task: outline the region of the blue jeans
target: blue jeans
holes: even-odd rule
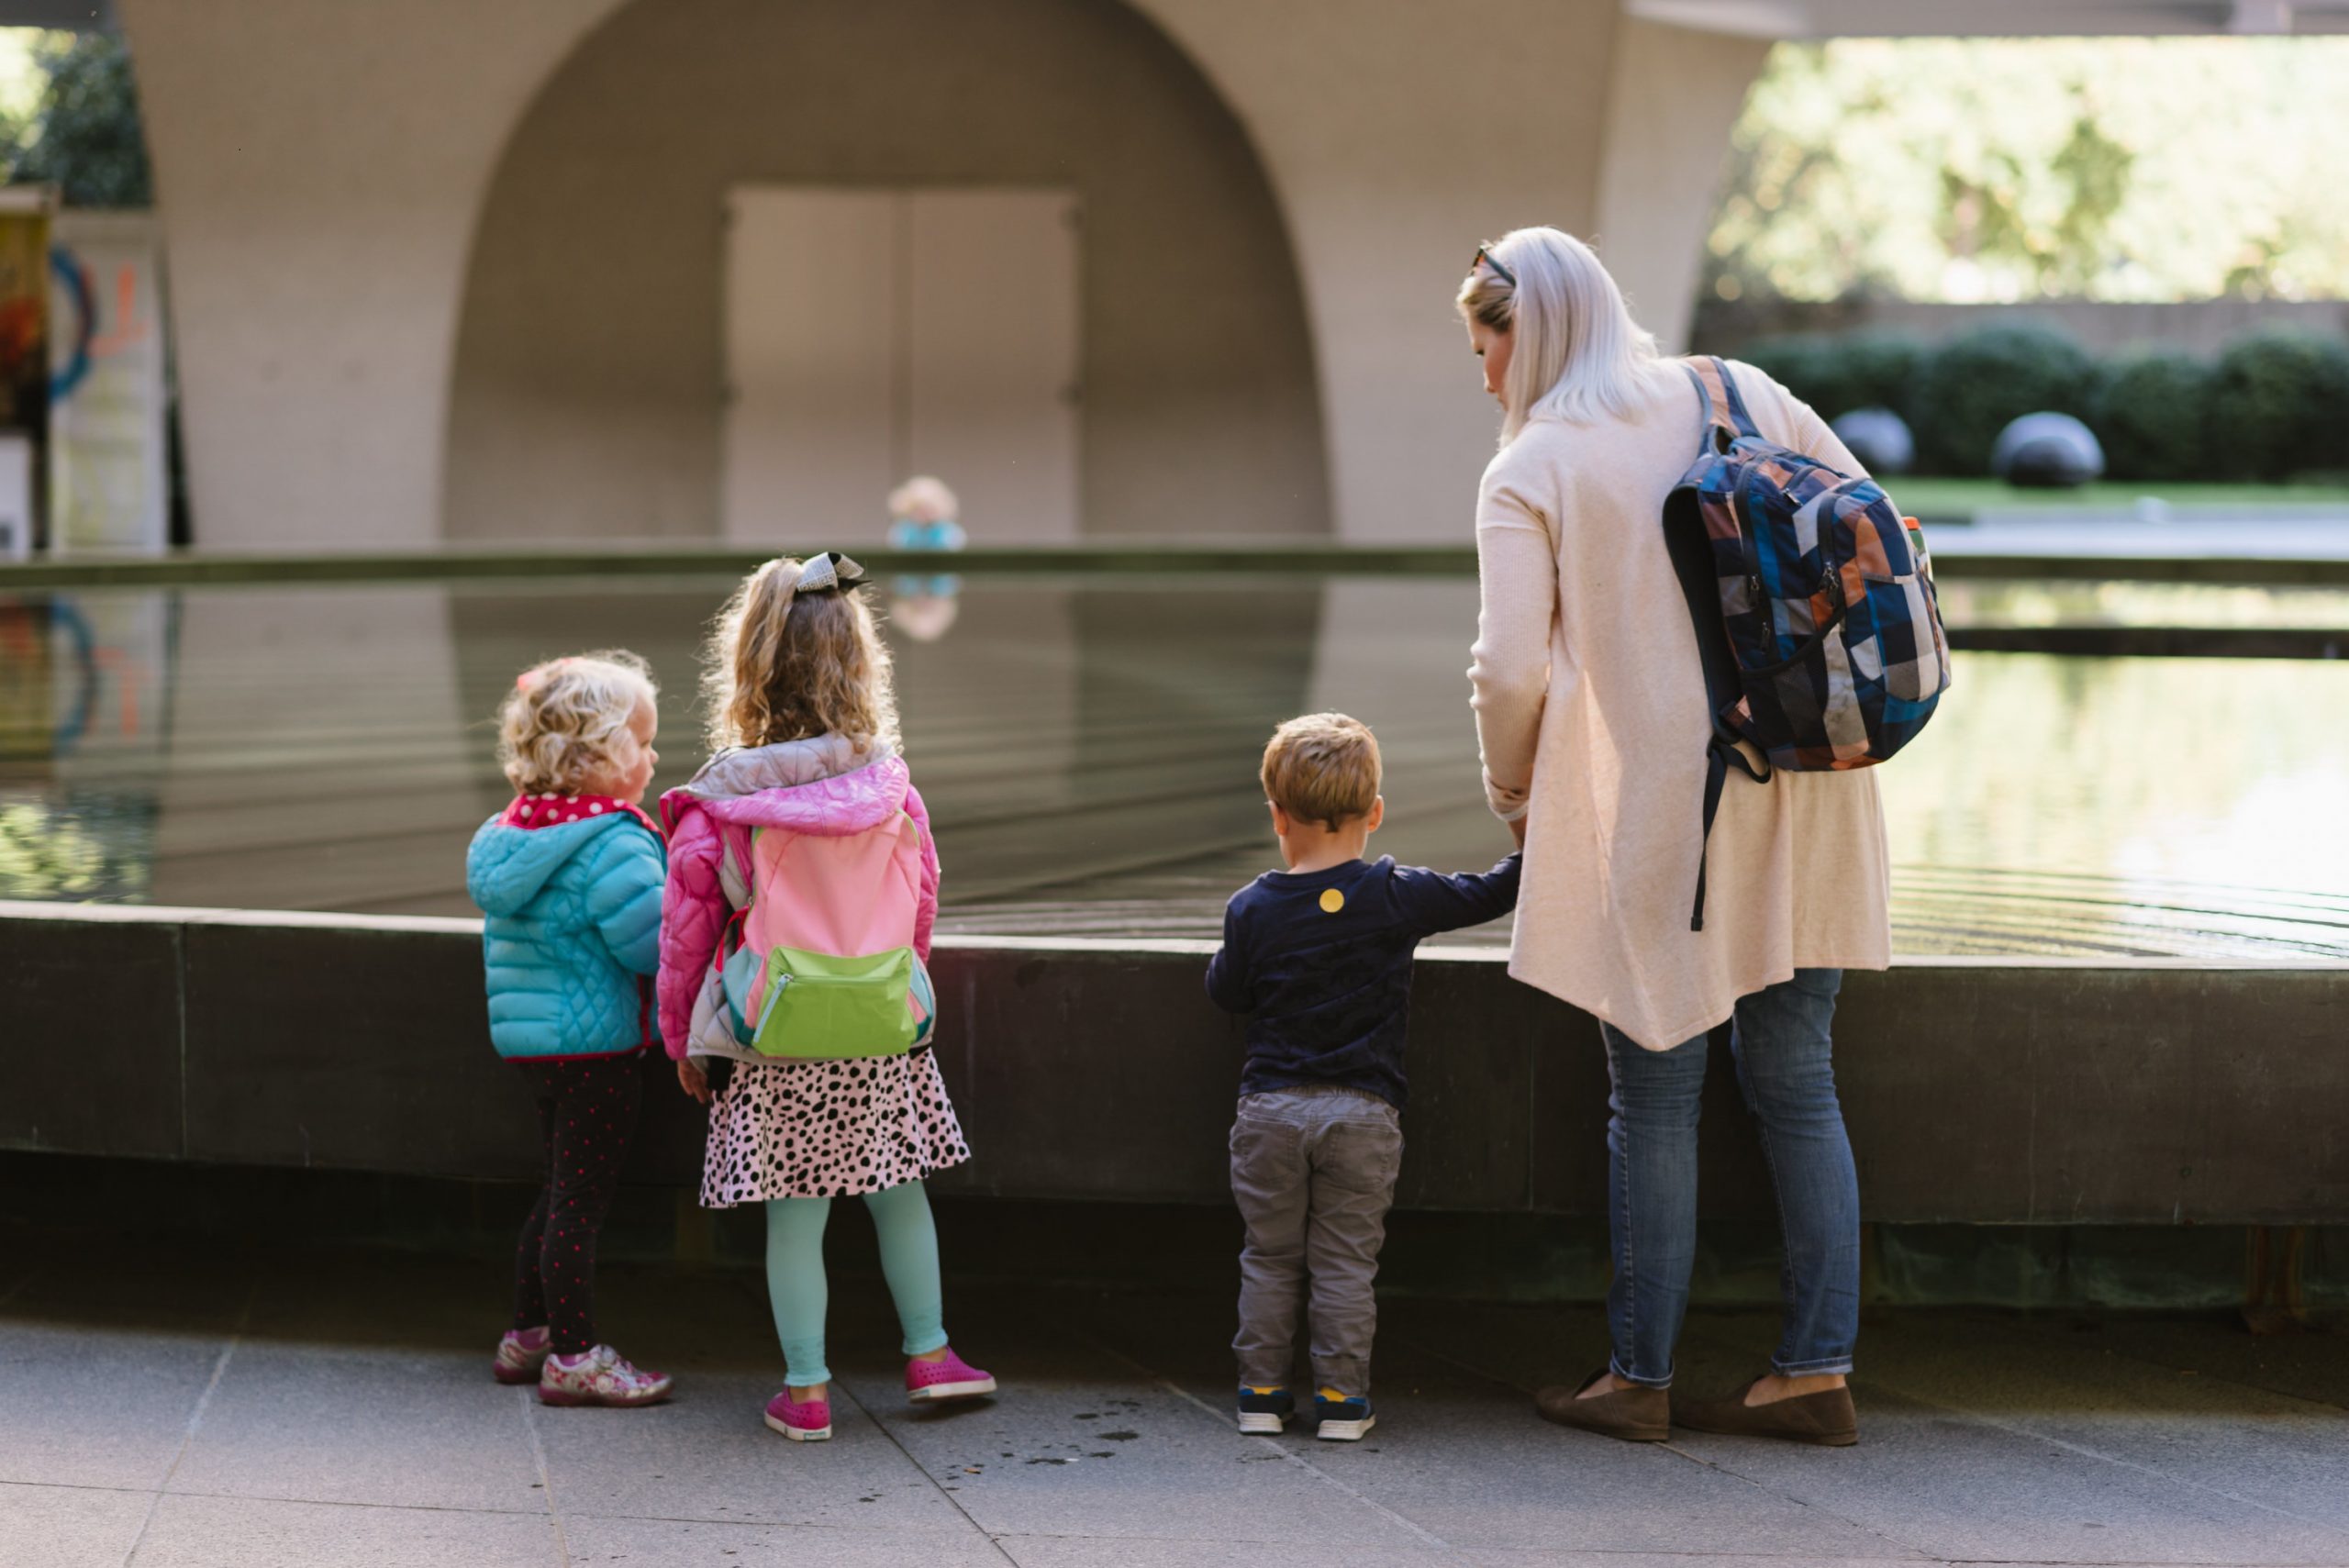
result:
[[[1731,1045],[1742,1096],[1755,1119],[1776,1192],[1785,1246],[1783,1336],[1771,1365],[1781,1375],[1851,1372],[1859,1309],[1859,1207],[1854,1162],[1832,1078],[1831,1025],[1842,972],[1811,969],[1738,1001]],[[1667,1389],[1687,1300],[1696,1243],[1699,1102],[1709,1048],[1704,1035],[1661,1052],[1644,1050],[1609,1026],[1602,1026],[1611,1075],[1609,1188],[1615,1272],[1608,1300],[1614,1374],[1640,1385]]]

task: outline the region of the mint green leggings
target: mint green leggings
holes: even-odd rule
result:
[[[832,1199],[795,1197],[767,1201],[766,1265],[773,1315],[787,1366],[788,1385],[801,1388],[830,1381],[824,1348],[829,1288],[823,1259],[823,1240]],[[935,1226],[922,1183],[915,1181],[863,1195],[876,1229],[884,1273],[901,1323],[904,1352],[909,1356],[938,1350],[949,1342],[942,1326],[942,1296]]]

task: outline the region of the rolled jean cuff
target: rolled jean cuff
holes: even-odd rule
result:
[[[1669,1372],[1661,1379],[1644,1378],[1634,1374],[1623,1367],[1620,1362],[1610,1357],[1609,1371],[1614,1376],[1641,1387],[1660,1390],[1668,1390],[1673,1385],[1673,1376]]]
[[[1816,1375],[1849,1375],[1854,1370],[1853,1357],[1845,1356],[1802,1362],[1785,1363],[1773,1357],[1772,1371],[1778,1375],[1791,1377]]]

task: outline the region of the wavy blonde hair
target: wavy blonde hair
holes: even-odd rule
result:
[[[1532,417],[1550,417],[1580,425],[1633,414],[1670,363],[1660,355],[1654,337],[1636,323],[1614,279],[1587,244],[1553,227],[1520,228],[1482,248],[1514,277],[1512,284],[1487,264],[1475,265],[1463,282],[1454,301],[1464,318],[1514,336],[1513,352],[1503,387],[1505,410],[1500,444],[1507,446]]]
[[[779,557],[759,567],[741,583],[717,617],[705,651],[704,692],[711,749],[758,747],[839,733],[863,749],[878,746],[895,751],[900,743],[891,658],[864,595],[854,587],[796,593],[802,561]]]
[[[524,672],[498,711],[498,759],[503,772],[518,795],[576,795],[591,774],[619,764],[618,748],[639,702],[657,704],[657,688],[646,661],[626,650],[610,650],[549,660]]]

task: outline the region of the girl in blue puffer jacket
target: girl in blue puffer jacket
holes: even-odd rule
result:
[[[657,965],[665,854],[662,835],[640,806],[656,764],[657,694],[645,662],[631,652],[613,651],[556,659],[524,672],[500,711],[499,761],[518,796],[476,833],[467,856],[468,892],[484,911],[488,1007],[493,1046],[523,1073],[534,1094],[546,1142],[546,1181],[518,1242],[514,1318],[492,1365],[500,1383],[534,1383],[548,1405],[637,1406],[666,1398],[673,1379],[634,1366],[596,1337],[592,1302],[596,1243],[639,1115],[644,1049],[657,1040],[648,983]]]

